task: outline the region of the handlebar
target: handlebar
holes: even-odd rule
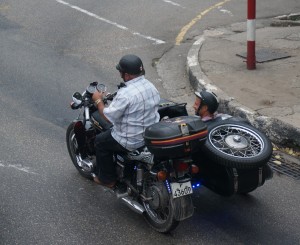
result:
[[[85,91],[81,94],[78,92],[74,93],[72,97],[73,99],[73,101],[70,106],[71,106],[71,109],[75,110],[80,108],[85,105],[93,105],[92,97],[93,93],[97,90],[100,92],[106,92],[106,86],[103,84],[98,84],[98,82],[93,82],[89,84]],[[116,96],[117,92],[117,91],[113,93],[108,93],[104,96],[102,100],[104,104],[107,104],[108,101],[112,101],[115,96]]]
[[[105,103],[106,105],[107,101],[112,101],[115,96],[116,96],[117,92],[117,91],[111,94],[112,93],[109,93],[103,98],[104,105]]]

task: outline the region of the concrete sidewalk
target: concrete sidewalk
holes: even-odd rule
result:
[[[194,43],[188,54],[187,61],[187,67],[190,81],[194,89],[206,88],[215,91],[220,99],[221,103],[219,111],[245,118],[252,124],[266,133],[272,141],[278,144],[292,144],[295,146],[300,146],[300,26],[294,26],[278,27],[278,22],[268,18],[268,20],[261,20],[256,22],[256,55],[257,61],[267,51],[274,55],[290,56],[289,58],[279,59],[256,64],[256,70],[247,70],[246,60],[236,55],[246,54],[247,46],[246,22],[232,25],[227,28],[214,29],[205,31],[203,35]],[[261,58],[271,57],[270,55],[264,56]],[[277,26],[272,28],[275,22]],[[294,23],[300,24],[298,20]]]

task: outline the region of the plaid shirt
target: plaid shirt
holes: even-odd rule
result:
[[[159,93],[152,83],[147,80],[144,76],[141,76],[126,82],[126,86],[119,89],[117,95],[109,106],[104,109],[104,114],[109,121],[113,123],[112,136],[116,141],[128,150],[134,150],[144,145],[144,140],[143,135],[145,128],[159,121],[158,107],[160,99]]]

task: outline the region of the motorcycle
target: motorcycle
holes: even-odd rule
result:
[[[146,128],[144,133],[145,145],[137,150],[125,153],[115,152],[114,159],[116,163],[117,183],[113,193],[133,210],[143,215],[150,226],[158,232],[165,233],[172,231],[178,226],[179,222],[193,216],[194,208],[191,197],[193,192],[193,177],[199,172],[199,167],[193,163],[192,153],[197,152],[204,143],[208,132],[207,127],[199,118],[187,115],[184,103],[177,106],[175,111],[170,109],[169,102],[163,100],[160,105],[160,115],[162,120]],[[74,165],[81,175],[86,178],[91,179],[96,164],[94,143],[97,135],[106,130],[111,130],[113,125],[100,116],[92,100],[92,95],[96,90],[106,92],[106,86],[95,82],[90,84],[82,94],[78,92],[73,94],[72,110],[82,109],[83,113],[67,127],[66,138],[68,151]],[[117,92],[106,94],[102,101],[106,104],[113,100]]]

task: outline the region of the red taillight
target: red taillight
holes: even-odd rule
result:
[[[197,174],[199,171],[199,167],[193,164],[192,164],[190,168],[190,172],[193,174]]]
[[[174,165],[175,170],[178,172],[183,172],[188,170],[189,166],[190,165],[186,162],[176,162]]]
[[[157,179],[160,181],[165,181],[166,180],[168,176],[167,172],[163,171],[159,171],[157,174]]]

